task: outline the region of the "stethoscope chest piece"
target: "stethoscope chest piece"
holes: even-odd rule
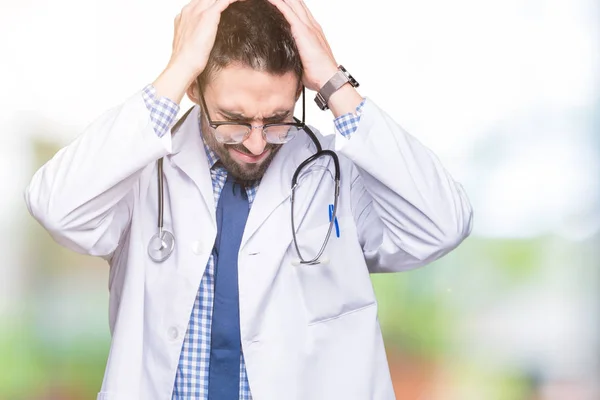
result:
[[[170,232],[166,230],[161,230],[153,235],[149,242],[148,249],[148,254],[150,258],[154,261],[159,263],[165,261],[172,253],[174,249],[175,242],[174,235]]]

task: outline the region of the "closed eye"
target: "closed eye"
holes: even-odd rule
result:
[[[217,112],[223,117],[223,121],[242,124],[252,124],[254,119],[244,117],[240,115],[232,114],[222,111]],[[291,113],[290,111],[288,111],[269,117],[263,118],[262,123],[265,124],[276,124],[280,123],[289,122],[287,120]]]

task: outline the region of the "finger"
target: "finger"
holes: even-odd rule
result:
[[[287,4],[298,17],[304,24],[310,27],[312,25],[304,7],[302,7],[302,6],[298,0],[284,0],[285,4]]]
[[[284,16],[290,24],[291,26],[306,25],[302,21],[289,5],[282,0],[269,0],[271,4],[275,5]]]
[[[202,3],[206,3],[207,0],[192,0],[182,8],[182,13],[187,13],[194,9],[198,7],[198,5]]]
[[[303,0],[297,0],[298,2],[303,8],[308,18],[313,26],[314,27],[322,33],[322,29],[321,25],[317,22],[313,15]]]
[[[324,33],[321,26],[315,19],[303,0],[292,0],[297,3],[303,10],[309,22],[308,25],[309,26],[316,31],[318,36],[322,43],[324,43],[331,53],[331,50],[327,41]]]
[[[321,27],[316,21],[309,10],[303,0],[285,0],[286,3],[290,4],[295,12],[303,21],[309,29],[311,29],[323,46],[332,54],[332,52]]]
[[[228,6],[237,1],[244,1],[242,0],[216,0],[212,6],[207,9],[210,10],[214,12],[222,13]]]
[[[319,40],[324,47],[328,49],[331,54],[331,50],[320,25],[316,21],[309,10],[303,0],[285,0],[285,4],[289,4],[292,9],[304,23],[308,28],[312,30]]]
[[[191,11],[195,14],[201,13],[211,7],[217,0],[192,0],[193,3],[191,7]]]

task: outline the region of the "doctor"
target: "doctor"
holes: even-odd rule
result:
[[[120,105],[104,113],[73,142],[61,150],[35,174],[24,195],[30,212],[60,244],[81,253],[104,257],[109,264],[111,346],[99,400],[168,399],[345,400],[394,399],[377,313],[377,303],[368,274],[403,271],[427,264],[456,248],[471,231],[472,212],[466,195],[431,152],[412,137],[371,100],[359,96],[354,79],[337,64],[319,25],[301,0],[192,0],[176,18],[172,57],[158,79]],[[336,164],[331,152],[307,163],[296,176],[292,205],[291,184],[298,167],[318,150],[299,119],[294,119],[294,106],[305,87],[318,93],[317,105],[332,112],[336,134],[328,137],[315,134],[322,148],[335,151],[339,158],[340,194],[336,201]],[[180,102],[186,93],[197,105],[175,125]],[[160,208],[164,230],[160,241],[152,241]],[[394,75],[392,68],[377,64],[375,73]],[[174,242],[165,236],[164,231],[173,233]]]

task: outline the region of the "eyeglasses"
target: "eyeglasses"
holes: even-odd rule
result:
[[[262,129],[262,136],[266,142],[274,144],[282,144],[287,142],[294,138],[297,134],[305,128],[305,89],[303,85],[302,90],[302,121],[293,116],[294,122],[286,122],[272,123],[254,126],[248,123],[235,122],[231,121],[213,121],[210,117],[203,94],[200,90],[200,97],[205,115],[210,126],[217,141],[224,144],[239,144],[246,140],[254,129]]]

